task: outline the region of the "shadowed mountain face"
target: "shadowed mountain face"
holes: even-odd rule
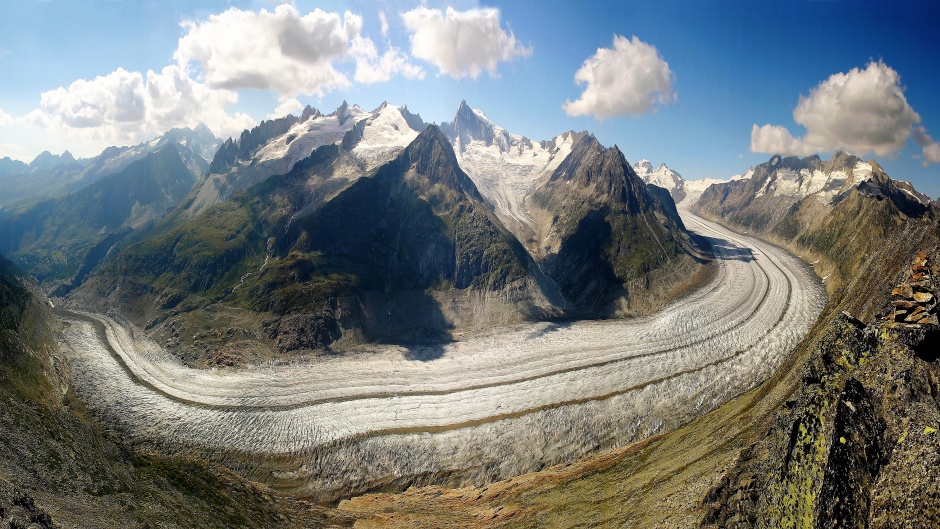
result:
[[[104,431],[74,393],[69,365],[58,345],[55,319],[37,291],[6,259],[0,257],[0,520],[4,527],[52,528],[57,527],[107,528],[112,527],[277,527],[322,526],[324,522],[308,506],[301,509],[292,502],[274,498],[247,481],[204,461],[139,453]],[[293,523],[283,516],[295,517]]]
[[[43,201],[23,211],[0,220],[0,253],[10,256],[48,286],[59,284],[79,284],[115,244],[132,232],[159,220],[186,195],[195,181],[194,175],[183,162],[177,149],[172,143],[163,149],[129,165],[123,171],[103,178],[95,183],[60,198]]]
[[[286,174],[269,178],[210,207],[191,220],[168,219],[151,236],[128,248],[79,296],[91,302],[104,293],[126,315],[151,329],[192,363],[225,361],[233,351],[275,349],[281,353],[376,340],[444,338],[448,330],[562,315],[606,315],[611,304],[627,292],[626,285],[686,254],[688,243],[669,196],[656,197],[632,172],[618,149],[605,150],[590,136],[538,191],[545,203],[541,210],[553,218],[546,255],[532,256],[502,224],[472,179],[460,167],[450,140],[435,125],[426,128],[395,158],[360,178],[350,171],[377,150],[374,145],[393,144],[407,120],[393,127],[408,111],[384,106],[349,129],[341,141],[320,147]],[[254,346],[237,348],[238,335],[196,348],[176,337],[197,335],[233,316],[228,311],[239,313]]]
[[[437,284],[451,284],[459,290],[472,286],[498,290],[527,275],[527,257],[519,246],[498,224],[486,208],[473,182],[459,169],[449,144],[437,127],[429,127],[395,161],[382,167],[370,178],[360,179],[317,211],[292,223],[285,242],[292,243],[291,250],[320,252],[363,264],[373,270],[363,278],[374,289],[389,292],[400,290],[423,290]]]
[[[583,136],[574,145],[570,154],[555,171],[548,180],[537,187],[528,203],[538,210],[537,216],[551,219],[540,247],[546,274],[557,283],[568,300],[579,310],[588,313],[603,314],[618,297],[630,294],[623,289],[625,284],[688,254],[691,245],[674,205],[667,193],[651,190],[635,174],[618,148],[604,149],[593,136]]]

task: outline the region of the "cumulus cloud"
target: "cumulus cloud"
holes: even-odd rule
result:
[[[233,8],[202,21],[184,23],[185,35],[180,38],[174,58],[182,66],[199,65],[207,85],[220,88],[252,88],[276,91],[282,97],[291,97],[300,94],[314,94],[321,96],[327,91],[348,86],[349,80],[334,68],[333,62],[346,55],[349,42],[361,29],[361,19],[347,12],[344,20],[338,13],[330,13],[317,9],[303,16],[292,5],[279,5],[272,13],[263,9],[258,13]]]
[[[532,49],[519,43],[512,32],[503,30],[500,23],[500,13],[498,9],[473,9],[465,11],[458,11],[447,7],[446,14],[438,9],[431,9],[421,6],[401,14],[406,28],[410,34],[411,54],[436,66],[440,73],[458,79],[468,77],[475,79],[485,71],[492,77],[497,77],[497,67],[500,62],[507,62],[519,57],[525,58],[532,54]]]
[[[0,110],[0,126],[4,126],[13,123],[13,117],[8,114],[1,109]]]
[[[899,74],[882,61],[869,63],[865,69],[854,68],[847,73],[834,74],[811,90],[808,96],[801,96],[793,114],[795,122],[806,128],[804,137],[794,137],[785,127],[768,125],[752,127],[751,152],[804,156],[819,152],[843,149],[861,156],[872,152],[882,157],[903,148],[912,133],[912,127],[922,120],[906,100]]]
[[[407,78],[421,78],[425,73],[396,48],[391,46],[381,56],[370,38],[362,35],[363,18],[348,11],[342,15],[317,9],[302,16],[293,5],[279,5],[273,12],[262,10],[258,13],[233,8],[200,22],[184,23],[186,33],[180,40],[173,58],[184,68],[198,66],[206,83],[213,87],[229,89],[252,88],[275,91],[283,100],[302,94],[321,96],[330,91],[349,87],[351,83],[347,76],[336,68],[337,63],[351,58],[356,64],[354,79],[362,84],[386,81],[399,74]],[[387,32],[387,21],[382,25],[383,33]]]
[[[940,163],[940,143],[936,142],[927,132],[925,128],[921,126],[916,126],[913,131],[915,142],[922,147],[923,164],[925,167],[931,163]]]
[[[793,155],[805,157],[816,153],[820,150],[801,139],[794,138],[790,132],[783,126],[766,124],[760,127],[756,124],[752,126],[750,152],[759,152],[775,154]]]
[[[599,48],[595,54],[587,59],[574,75],[576,83],[585,87],[580,97],[574,101],[566,101],[563,108],[569,116],[592,115],[600,119],[624,115],[636,115],[654,111],[676,99],[672,89],[673,74],[655,47],[640,40],[635,36],[630,40],[615,34],[612,48]]]
[[[62,87],[42,93],[40,97],[40,107],[22,117],[20,122],[73,136],[104,141],[111,144],[137,143],[174,127],[193,127],[202,121],[219,136],[234,135],[255,122],[245,114],[229,115],[224,108],[237,102],[237,95],[234,91],[214,89],[192,79],[179,66],[167,66],[160,72],[148,71],[145,75],[140,72],[131,72],[120,68],[109,74],[89,80],[79,79],[66,88]]]

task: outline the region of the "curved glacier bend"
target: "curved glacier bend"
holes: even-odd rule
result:
[[[98,314],[63,313],[67,323],[63,336],[80,394],[100,414],[139,441],[182,450],[250,454],[287,460],[290,470],[278,476],[306,495],[329,500],[378,480],[417,475],[448,476],[451,483],[478,483],[511,476],[637,440],[677,427],[769,377],[816,320],[825,302],[825,292],[806,264],[777,247],[733,232],[683,211],[683,219],[689,229],[714,240],[719,268],[711,282],[655,315],[638,319],[524,324],[445,345],[443,357],[426,363],[407,359],[403,348],[386,346],[303,365],[260,367],[231,371],[189,369],[152,342]]]

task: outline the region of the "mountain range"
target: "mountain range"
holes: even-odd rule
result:
[[[483,513],[509,525],[626,524],[711,527],[840,526],[890,527],[898,519],[925,528],[936,524],[938,470],[937,333],[935,322],[940,238],[937,204],[873,162],[840,152],[828,160],[777,156],[728,180],[689,181],[665,165],[642,160],[632,167],[617,147],[603,147],[590,132],[565,132],[539,142],[508,132],[462,101],[450,123],[429,124],[403,106],[383,104],[371,112],[345,103],[328,115],[308,106],[300,115],[270,120],[221,143],[204,127],[178,129],[136,147],[110,148],[91,160],[44,153],[29,164],[0,159],[0,252],[16,263],[0,258],[0,405],[6,450],[0,451],[0,521],[69,519],[74,525],[107,525],[114,516],[184,520],[192,525],[234,526],[424,522],[431,527],[456,519],[479,524]],[[36,282],[59,304],[124,317],[185,363],[201,367],[222,367],[336,352],[368,342],[439,343],[462,333],[525,321],[621,317],[651,312],[678,298],[695,275],[707,271],[708,244],[687,232],[678,211],[686,210],[782,246],[812,265],[830,297],[822,316],[787,362],[770,380],[684,427],[631,446],[479,489],[421,489],[352,499],[336,508],[297,506],[206,462],[139,453],[97,425],[75,394],[55,337],[56,320]],[[123,502],[135,504],[138,514],[126,514]]]
[[[508,133],[462,102],[452,123],[428,125],[404,107],[384,104],[369,113],[345,103],[328,116],[308,107],[301,115],[266,122],[221,145],[203,177],[169,215],[104,265],[75,296],[87,303],[104,303],[145,327],[187,361],[197,364],[231,360],[241,352],[314,350],[375,340],[440,338],[453,331],[526,320],[563,317],[600,317],[645,312],[664,300],[697,270],[698,250],[686,232],[670,196],[647,189],[617,148],[603,148],[591,134],[570,132],[541,143]],[[203,336],[235,314],[243,325],[231,335],[194,344],[177,336]],[[678,279],[665,290],[648,288],[649,277],[676,270]]]

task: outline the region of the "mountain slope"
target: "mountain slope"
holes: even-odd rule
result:
[[[605,314],[629,310],[632,290],[641,291],[638,280],[646,282],[649,274],[668,266],[679,269],[681,260],[689,259],[693,246],[670,198],[664,193],[657,197],[634,173],[617,147],[606,149],[592,136],[586,135],[577,140],[568,156],[548,179],[540,181],[526,203],[537,222],[539,245],[535,254],[550,277],[556,282],[571,303],[586,314]]]
[[[96,296],[105,295],[129,317],[164,337],[188,362],[213,362],[233,352],[255,354],[267,349],[283,353],[375,339],[393,339],[397,336],[438,336],[455,326],[481,325],[490,321],[509,322],[555,310],[540,286],[545,282],[527,254],[491,213],[471,180],[459,168],[449,143],[435,126],[427,128],[395,159],[353,182],[345,179],[342,167],[356,156],[371,132],[367,126],[350,132],[337,144],[323,146],[285,175],[272,177],[206,210],[202,215],[152,236],[126,249],[79,297],[93,303]],[[246,330],[244,335],[207,344],[180,343],[175,336],[199,334],[211,328],[219,318],[235,318]]]
[[[282,499],[216,466],[189,458],[138,453],[110,435],[93,419],[73,391],[65,352],[59,350],[55,332],[56,322],[41,295],[18,273],[11,263],[0,256],[0,522],[5,527],[85,527],[89,528],[126,527],[296,527],[340,523],[287,499]]]
[[[96,182],[106,176],[124,171],[128,165],[168,146],[175,146],[181,158],[195,178],[200,178],[208,168],[207,159],[211,158],[220,143],[205,125],[200,124],[193,129],[183,128],[173,129],[150,141],[129,147],[108,147],[97,156],[89,159],[75,160],[67,151],[59,157],[46,152],[37,157],[31,165],[11,164],[12,168],[8,173],[0,190],[0,216],[23,210],[40,201],[62,196]],[[4,166],[4,162],[0,160],[0,166]]]
[[[0,220],[0,253],[10,256],[39,280],[50,285],[63,281],[78,284],[114,244],[131,232],[159,219],[182,199],[193,185],[195,179],[174,145],[170,144],[161,150],[129,165],[121,172],[107,176],[95,183],[60,198],[43,201],[24,211]]]
[[[423,130],[424,125],[419,116],[413,115],[403,106],[397,107],[384,103],[374,111],[366,112],[356,105],[350,106],[345,102],[330,115],[322,115],[319,111],[308,106],[299,117],[291,115],[262,123],[253,129],[244,131],[237,141],[229,139],[220,148],[210,165],[208,178],[200,184],[186,207],[184,218],[193,218],[215,204],[274,175],[285,174],[298,162],[320,147],[346,141],[344,161],[334,171],[334,175],[354,179],[391,160]]]
[[[875,162],[864,162],[846,153],[838,153],[827,163],[815,156],[803,159],[772,157],[770,161],[755,168],[751,178],[715,185],[704,192],[694,209],[708,218],[718,218],[738,230],[748,230],[785,246],[815,264],[817,274],[828,279],[826,285],[830,294],[843,286],[840,282],[856,277],[866,256],[873,255],[905,219],[914,219],[933,214],[927,198],[917,192],[907,183],[891,179]],[[858,233],[865,233],[866,237],[853,237]]]

